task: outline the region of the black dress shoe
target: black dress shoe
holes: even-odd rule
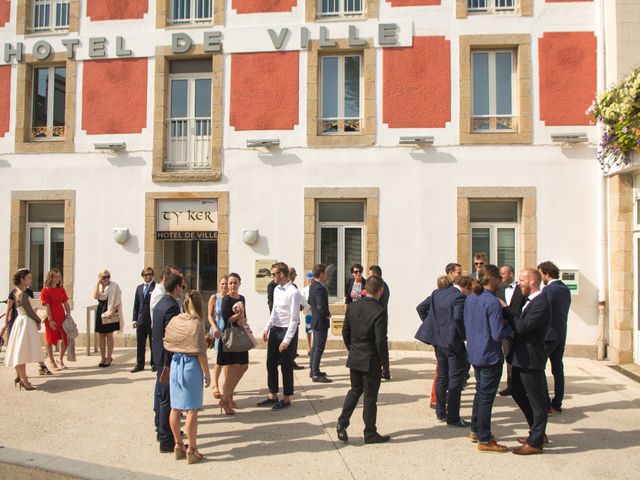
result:
[[[469,423],[462,419],[460,419],[456,422],[452,422],[452,423],[447,422],[447,426],[464,428],[465,427],[470,427],[470,423]]]
[[[277,410],[281,410],[283,409],[291,406],[291,402],[289,401],[279,400],[273,405],[272,410],[277,411]]]
[[[391,375],[389,371],[385,371],[387,372],[382,372],[382,379],[386,381],[390,381],[391,379]]]
[[[293,369],[296,370],[301,370],[305,368],[304,366],[298,365],[294,360],[293,365]]]
[[[157,372],[157,369],[155,365],[151,365],[151,371],[153,372]]]
[[[164,443],[160,443],[159,449],[161,453],[171,453],[174,451],[175,445],[175,444]]]
[[[337,429],[337,438],[343,442],[348,442],[348,436],[346,428],[338,424]]]
[[[275,404],[278,403],[278,399],[276,398],[274,399],[268,398],[264,400],[257,403],[256,405],[259,407],[271,407]]]
[[[136,365],[131,371],[131,373],[136,373],[144,370],[144,366]]]
[[[366,435],[364,440],[365,444],[371,444],[382,443],[386,442],[390,440],[390,436],[388,435],[381,435],[377,433],[368,437]]]
[[[507,396],[511,395],[511,389],[512,388],[508,387],[504,389],[499,391],[499,395],[502,396]]]
[[[328,378],[324,375],[319,375],[321,376],[313,377],[312,380],[313,382],[318,383],[332,383],[332,380]]]
[[[319,376],[325,376],[327,375],[326,372],[324,372],[320,371],[318,375]],[[312,378],[313,378],[313,375],[311,371],[309,373],[309,377]]]

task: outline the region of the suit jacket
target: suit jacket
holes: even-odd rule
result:
[[[525,299],[521,289],[519,285],[514,286],[514,292],[512,296],[509,308],[513,315],[517,316],[521,314]],[[496,297],[506,302],[506,297],[505,293],[506,287],[504,284],[501,284],[496,293]]]
[[[163,342],[166,327],[172,318],[180,314],[180,308],[178,302],[167,293],[163,297],[154,308],[153,313],[154,320],[152,334],[152,351],[154,364],[160,373],[164,365],[170,365],[172,354],[164,349]]]
[[[543,290],[546,294],[549,300],[551,307],[551,322],[545,338],[545,349],[548,354],[552,353],[558,346],[566,343],[568,316],[571,303],[571,294],[569,289],[562,281],[558,280],[547,285]]]
[[[151,293],[155,288],[156,283],[151,281],[146,297],[144,294],[144,284],[139,285],[136,289],[133,312],[133,321],[138,323],[138,325],[144,325],[150,327],[151,325],[150,303]]]
[[[330,317],[328,297],[328,290],[320,281],[316,280],[311,283],[309,290],[309,295],[308,302],[311,308],[312,318],[310,327],[315,330],[327,330],[330,326]]]
[[[385,309],[388,313],[388,305],[390,297],[390,291],[388,286],[386,282],[383,281],[384,286],[383,288],[383,292],[380,298],[379,302]]]
[[[512,317],[511,320],[516,333],[514,339],[511,349],[508,356],[508,363],[510,363],[515,367],[539,370],[544,370],[548,356],[544,348],[544,340],[551,321],[551,308],[547,296],[544,291],[530,302],[528,306],[522,311],[521,315]]]
[[[349,369],[366,372],[377,368],[379,372],[381,363],[388,362],[389,356],[387,342],[387,315],[384,308],[372,297],[365,297],[359,301],[353,303],[347,307],[342,333],[344,342],[349,352],[346,365]]]
[[[352,303],[351,292],[354,282],[354,281],[353,277],[346,282],[345,291],[345,304],[348,304]],[[364,290],[366,289],[366,281],[364,277],[362,277],[361,283],[362,283],[361,287],[363,291]]]
[[[427,315],[417,333],[415,338],[426,343],[449,349],[457,354],[465,351],[464,342],[465,338],[464,315],[464,306],[466,298],[456,287],[435,289],[428,299],[428,306],[418,305],[419,313],[422,306],[422,312],[427,311]]]

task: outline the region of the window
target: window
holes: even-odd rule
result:
[[[335,56],[321,56],[320,89],[320,107],[319,134],[333,134],[356,133],[360,132],[362,127],[361,112],[361,55],[339,55]]]
[[[43,68],[33,68],[33,77],[32,116],[32,138],[37,139],[56,139],[65,137],[65,116],[66,72],[66,66],[51,66]]]
[[[213,17],[212,0],[171,0],[171,12],[170,23],[174,24],[197,23],[210,23]]]
[[[318,3],[319,10],[318,15],[324,18],[341,17],[360,16],[364,14],[364,0],[319,0]]]
[[[470,255],[480,252],[484,252],[488,255],[490,263],[500,266],[505,265],[511,265],[518,272],[518,260],[517,256],[519,205],[517,201],[509,200],[489,200],[487,201],[471,201],[469,205],[470,211],[471,243]],[[471,260],[470,265],[474,266]]]
[[[48,203],[29,203],[27,215],[27,244],[26,258],[28,267],[33,277],[33,291],[39,291],[43,288],[45,276],[51,268],[58,268],[63,273],[64,257],[64,226],[65,214],[64,202],[52,202]]]
[[[494,13],[505,12],[513,12],[515,8],[515,0],[468,0],[468,12]]]
[[[364,236],[365,202],[361,201],[319,201],[317,204],[318,226],[317,230],[318,234],[316,258],[327,266],[327,286],[330,298],[341,300],[344,296],[344,290],[347,280],[351,277],[350,268],[353,263],[363,263],[364,253]]]
[[[476,132],[489,131],[512,130],[517,129],[516,118],[513,111],[514,99],[514,81],[515,73],[514,69],[513,52],[509,51],[477,51],[472,53],[472,130]]]
[[[31,29],[33,32],[48,31],[61,31],[69,29],[70,11],[70,0],[33,0],[32,5],[32,16]]]
[[[166,170],[204,169],[211,167],[211,129],[212,63],[210,59],[176,61],[170,62],[169,90],[169,117],[167,121],[167,137],[168,141],[165,165]]]

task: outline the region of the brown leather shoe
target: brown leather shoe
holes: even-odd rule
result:
[[[516,440],[521,444],[525,444],[528,438],[529,437],[517,437]],[[550,443],[549,440],[548,436],[545,434],[543,438],[543,443],[544,445],[548,445]]]
[[[512,450],[512,453],[518,455],[528,455],[541,454],[544,452],[543,451],[542,447],[538,448],[529,445],[529,444],[525,443],[520,447],[518,447]]]
[[[477,433],[473,432],[471,432],[468,437],[468,438],[471,442],[476,443],[478,442],[478,438]],[[492,433],[491,437],[491,441],[496,441],[496,438]]]
[[[477,448],[478,452],[493,453],[505,453],[509,450],[506,446],[498,444],[495,440],[492,440],[488,443],[478,443]]]

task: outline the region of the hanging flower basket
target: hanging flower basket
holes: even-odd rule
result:
[[[604,171],[608,171],[611,167],[629,165],[632,152],[640,151],[640,67],[631,73],[618,85],[612,87],[599,95],[586,112],[597,122],[602,122],[603,128],[598,156],[598,160]]]

